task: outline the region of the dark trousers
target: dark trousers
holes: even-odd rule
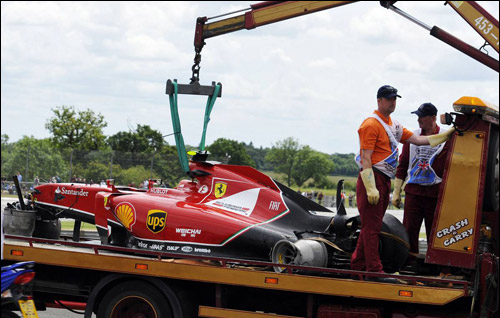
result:
[[[374,172],[376,185],[379,192],[380,198],[377,205],[370,204],[367,199],[366,189],[359,174],[356,187],[356,193],[358,209],[360,214],[361,222],[361,231],[356,248],[351,258],[351,269],[356,270],[374,272],[383,272],[382,265],[379,254],[379,236],[382,224],[382,220],[388,205],[391,186],[391,179],[379,172]]]
[[[425,219],[425,225],[427,241],[429,244],[430,238],[430,232],[431,232],[435,209],[437,204],[437,198],[430,197],[406,193],[404,208],[404,213],[403,224],[407,231],[409,236],[410,246],[410,252],[415,253],[419,253],[419,236],[422,223]]]

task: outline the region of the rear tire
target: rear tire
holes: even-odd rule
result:
[[[137,280],[124,282],[117,285],[107,292],[100,303],[97,314],[97,318],[130,318],[134,317],[155,318],[174,318],[170,304],[161,291],[152,285],[146,282]]]
[[[390,273],[398,272],[405,265],[409,252],[409,237],[402,223],[394,216],[388,213],[384,215],[381,231],[388,234],[380,234],[379,248],[380,258],[385,272]]]

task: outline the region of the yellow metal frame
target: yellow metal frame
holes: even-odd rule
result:
[[[476,234],[477,224],[480,220],[476,219],[481,187],[481,177],[483,158],[483,150],[485,146],[485,131],[468,131],[463,133],[463,136],[457,136],[454,141],[452,158],[442,196],[441,204],[438,208],[435,230],[432,235],[432,247],[438,249],[472,255]]]
[[[92,249],[82,248],[57,246],[35,243],[30,247],[28,242],[7,240],[4,249],[4,259],[19,261],[31,260],[37,263],[118,273],[122,273],[220,284],[233,285],[314,294],[348,297],[422,304],[445,305],[456,299],[469,296],[465,289],[381,283],[340,278],[332,278],[260,271],[246,268],[231,268],[213,265],[205,262],[189,260],[158,259],[101,252],[98,256]],[[13,250],[22,251],[22,256],[11,255]],[[403,296],[411,294],[411,297]]]
[[[480,12],[469,3],[469,1],[447,1],[451,6],[454,9],[487,41],[498,53],[499,51],[499,27],[489,20]]]
[[[251,29],[272,23],[281,21],[335,7],[355,2],[356,1],[288,1],[286,2],[279,2],[273,5],[262,7],[263,8],[252,9],[244,14],[204,24],[202,38],[204,39],[244,29]]]
[[[236,317],[241,318],[270,318],[268,317],[277,318],[305,318],[305,317],[278,315],[271,313],[252,312],[223,308],[219,308],[204,306],[199,306],[198,317],[217,318],[232,318]]]

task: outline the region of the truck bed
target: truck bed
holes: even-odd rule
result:
[[[462,280],[444,279],[439,277],[396,275],[383,275],[399,279],[399,283],[395,284],[360,280],[355,278],[368,273],[348,270],[285,265],[236,259],[178,255],[174,253],[166,253],[103,245],[96,241],[80,242],[40,239],[16,236],[6,236],[4,251],[4,259],[15,261],[24,261],[31,260],[41,264],[97,271],[149,276],[180,280],[230,285],[334,296],[349,297],[376,300],[419,304],[444,305],[463,297],[471,297],[470,282]],[[287,267],[283,273],[273,272],[273,266]]]

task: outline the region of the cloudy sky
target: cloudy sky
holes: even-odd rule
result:
[[[433,102],[441,113],[452,110],[451,104],[461,96],[477,96],[499,105],[499,74],[435,38],[424,29],[380,6],[378,1],[356,3],[249,30],[244,30],[209,39],[202,53],[200,77],[203,85],[221,81],[223,88],[222,98],[218,99],[213,110],[207,136],[207,144],[221,137],[268,147],[288,137],[295,137],[300,143],[326,153],[350,153],[358,150],[357,127],[376,107],[376,91],[381,85],[390,84],[397,88],[402,96],[393,117],[412,130],[417,128],[416,116],[411,114],[423,102]],[[1,1],[1,133],[9,136],[10,143],[26,136],[42,138],[51,136],[45,125],[57,105],[75,106],[79,110],[90,109],[103,115],[108,125],[103,131],[107,135],[136,128],[137,124],[148,125],[166,135],[173,132],[165,84],[168,79],[178,79],[179,83],[189,83],[194,55],[193,40],[196,17],[211,17],[249,7],[250,2],[146,2],[23,2]],[[397,2],[396,6],[430,26],[436,25],[477,48],[485,42],[452,8],[436,1],[416,2]],[[184,138],[186,144],[197,145],[200,141],[206,96],[179,96],[179,109]],[[480,5],[498,19],[499,1],[478,1]],[[490,47],[489,54],[498,60],[498,54]],[[171,135],[166,141],[174,145],[174,139]]]

